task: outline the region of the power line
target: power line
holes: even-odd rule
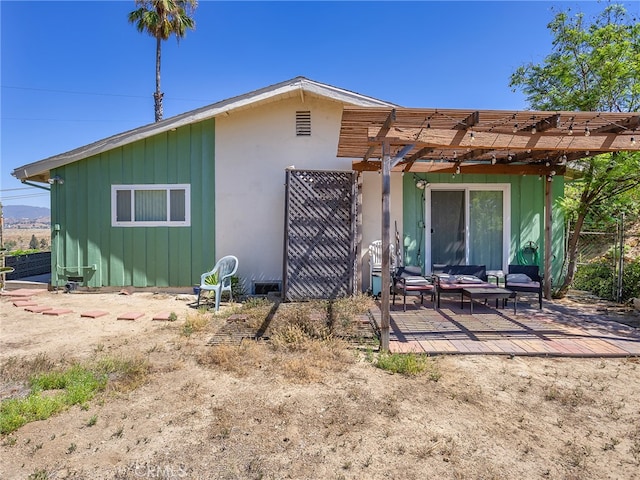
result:
[[[50,195],[47,193],[41,193],[43,194],[26,194],[22,195],[2,196],[0,201],[13,200],[26,198],[30,198],[46,196]]]
[[[131,122],[136,125],[143,123],[149,120],[141,120],[136,122],[132,122],[130,118],[121,120],[113,119],[70,119],[48,118],[40,118],[18,117],[0,117],[2,120],[27,121],[37,121],[60,122],[101,122],[105,123],[114,122],[122,123],[125,122]]]
[[[95,92],[86,92],[66,90],[48,89],[29,87],[23,87],[7,85],[1,85],[1,88],[32,91],[33,91],[79,95],[98,96],[118,97],[133,98],[139,98],[148,99],[153,97],[153,94],[145,95],[139,95],[119,94]],[[165,95],[164,98],[168,98],[172,100],[206,102],[210,100],[174,97]]]
[[[61,90],[26,87],[13,86],[5,85],[1,85],[2,88],[22,90],[35,91],[55,93],[59,93],[81,95],[106,96],[120,97],[135,98],[147,98],[147,96],[106,93],[88,92],[73,91]]]

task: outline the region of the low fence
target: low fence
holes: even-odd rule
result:
[[[627,262],[636,260],[640,238],[636,228],[633,233],[627,230],[629,225],[625,225],[624,215],[622,215],[616,224],[614,228],[603,229],[599,231],[580,231],[577,247],[577,268],[587,268],[596,260],[603,266],[598,272],[599,282],[595,282],[593,277],[589,279],[590,284],[598,284],[597,292],[592,292],[611,300],[621,302],[626,295],[623,294],[624,283],[636,282],[628,277],[625,269]],[[635,285],[626,285],[627,295],[630,288],[634,293],[638,290]],[[580,283],[574,279],[574,284],[579,288],[585,288]],[[595,270],[589,269],[587,275],[594,276]],[[573,231],[569,230],[569,235],[573,235]]]
[[[5,256],[5,266],[14,268],[14,272],[6,275],[6,280],[16,280],[27,277],[37,275],[46,274],[51,272],[51,252],[38,252],[24,255],[14,256]]]

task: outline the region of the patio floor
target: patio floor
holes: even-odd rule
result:
[[[504,309],[496,309],[490,301],[488,305],[476,302],[472,316],[466,300],[462,310],[458,300],[442,300],[440,309],[433,309],[432,303],[426,300],[423,306],[407,299],[407,311],[403,312],[401,302],[391,306],[390,319],[390,349],[391,353],[464,354],[487,354],[525,356],[616,357],[640,356],[640,330],[615,321],[605,320],[596,313],[545,301],[543,310],[539,310],[536,305],[518,302],[518,313],[514,315],[512,305]],[[371,311],[374,321],[380,326],[381,312],[379,306]]]

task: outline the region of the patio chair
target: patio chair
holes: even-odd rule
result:
[[[224,257],[219,260],[211,271],[202,274],[198,293],[197,306],[199,308],[201,295],[205,291],[213,291],[215,294],[215,311],[219,311],[220,299],[223,292],[228,291],[230,296],[230,301],[233,301],[231,278],[236,273],[238,266],[238,259],[234,256],[229,255]]]
[[[429,293],[432,301],[434,303],[435,292],[435,288],[432,282],[421,274],[421,268],[417,266],[404,266],[397,269],[393,280],[393,305],[395,305],[395,298],[396,294],[403,294],[403,311],[406,311],[406,299],[407,295],[419,295],[422,306],[425,294]]]
[[[508,265],[508,272],[505,278],[505,288],[514,292],[537,293],[538,295],[539,308],[542,309],[543,276],[539,272],[539,267],[536,265]]]

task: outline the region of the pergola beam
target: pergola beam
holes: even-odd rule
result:
[[[628,130],[634,131],[640,127],[640,115],[636,115],[616,123],[611,123],[611,124],[596,128],[592,132],[598,134],[601,133],[619,133]]]
[[[489,163],[439,162],[433,162],[414,162],[411,167],[411,172],[418,173],[451,173],[455,172],[457,163],[459,163],[463,173],[508,175],[546,175],[553,171],[559,174],[563,174],[566,169],[565,165],[551,164],[548,166],[545,164],[498,164],[493,165]],[[365,162],[357,161],[352,163],[352,169],[355,171],[377,171],[381,170],[382,166],[380,161],[373,161]],[[398,172],[402,171],[409,172],[408,164],[400,163],[391,170]]]
[[[375,137],[377,138],[384,138],[387,134],[396,121],[396,110],[392,109],[389,113],[385,121]],[[368,149],[363,158],[365,162],[369,159],[375,150],[376,145],[371,145]]]
[[[586,135],[565,135],[538,133],[534,135],[528,134],[512,134],[488,132],[475,132],[473,139],[457,130],[451,129],[392,128],[387,139],[391,145],[406,145],[409,141],[420,147],[474,149],[484,149],[518,151],[559,151],[563,152],[588,151],[614,152],[619,151],[640,151],[640,142],[632,144],[626,136],[622,136],[611,133]],[[380,139],[374,136],[377,132],[369,130],[369,145],[379,143]]]
[[[542,132],[558,128],[560,123],[560,114],[556,114],[543,118],[538,121],[534,123],[533,122],[537,117],[532,115],[532,123],[518,130],[518,132],[532,132],[533,134]]]
[[[480,120],[480,111],[474,111],[466,118],[454,126],[453,125],[453,129],[460,130],[467,130],[478,124]]]
[[[404,167],[404,171],[406,172],[410,170],[416,161],[420,159],[423,156],[433,151],[433,148],[429,147],[423,147],[408,158]]]
[[[392,159],[391,164],[391,168],[393,168],[397,166],[404,158],[407,153],[414,148],[414,144],[409,144],[404,147],[399,151],[397,152],[395,157]]]

